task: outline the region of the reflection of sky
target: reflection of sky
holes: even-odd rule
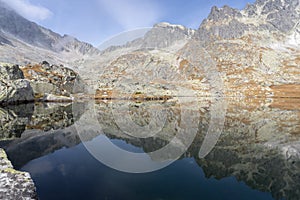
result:
[[[153,24],[164,21],[176,24],[181,24],[191,28],[198,28],[202,20],[207,17],[212,6],[216,5],[220,7],[224,5],[229,5],[235,8],[244,8],[247,2],[254,2],[254,0],[241,0],[237,1],[225,0],[192,0],[190,1],[178,0],[91,0],[87,1],[83,0],[69,1],[55,0],[32,0],[28,1],[18,0],[0,0],[8,2],[20,12],[24,16],[36,22],[61,34],[67,34],[72,35],[84,41],[92,43],[95,47],[112,36],[124,31],[139,28],[152,26]]]
[[[42,199],[106,199],[250,199],[272,199],[270,194],[251,189],[242,182],[238,182],[235,178],[230,177],[218,180],[212,178],[206,179],[202,170],[196,163],[194,159],[188,158],[177,161],[171,165],[161,170],[155,172],[143,174],[132,174],[119,172],[105,166],[92,157],[86,150],[82,144],[75,147],[67,149],[62,149],[48,155],[32,161],[21,169],[30,172],[36,184],[39,197]],[[132,149],[132,146],[124,147],[126,144],[120,140],[119,144],[125,148]]]

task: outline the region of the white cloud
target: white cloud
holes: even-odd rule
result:
[[[153,1],[149,0],[125,0],[127,1],[121,0],[99,0],[100,6],[106,10],[114,20],[118,22],[124,29],[130,29],[140,27],[144,27],[151,26],[158,21],[158,19],[160,16],[160,10],[159,8]]]
[[[0,2],[4,2],[6,4],[11,8],[24,17],[30,20],[36,21],[37,20],[44,20],[48,18],[52,15],[52,12],[48,9],[44,7],[38,5],[34,5],[27,0],[0,0]]]

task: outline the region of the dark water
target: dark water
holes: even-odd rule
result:
[[[237,181],[235,177],[231,176],[218,180],[214,178],[205,177],[204,173],[193,158],[185,158],[177,161],[164,169],[155,172],[144,174],[130,174],[117,171],[105,166],[95,159],[88,153],[83,145],[79,144],[78,146],[68,149],[61,149],[51,154],[32,161],[25,165],[22,169],[30,172],[38,187],[38,192],[41,199],[210,199],[272,199],[271,194],[252,189],[243,182]],[[118,142],[123,143],[120,139]],[[128,145],[124,142],[123,145]]]
[[[0,146],[5,148],[14,166],[30,173],[36,185],[39,198],[44,199],[300,199],[300,193],[300,130],[300,110],[296,107],[298,101],[261,99],[246,99],[239,101],[230,99],[216,102],[208,99],[198,100],[197,105],[190,102],[132,102],[128,104],[123,102],[99,102],[91,107],[85,103],[69,104],[49,104],[23,105],[19,107],[3,108],[0,133],[3,137]],[[175,161],[165,167],[147,173],[126,173],[112,168],[129,169],[123,166],[136,166],[136,172],[145,164],[154,166],[171,160]],[[127,152],[143,154],[143,158],[139,160],[128,157],[117,157],[107,142]],[[149,123],[151,130],[157,130],[155,134],[144,137],[141,127],[146,127]],[[158,154],[152,153],[171,143],[172,145],[167,153]],[[105,156],[107,162],[97,156]],[[125,119],[129,116],[132,121]],[[93,151],[92,147],[100,151]],[[178,139],[173,143],[173,138]],[[195,135],[191,133],[196,130]],[[125,104],[127,109],[123,109]],[[139,126],[134,126],[132,122]]]

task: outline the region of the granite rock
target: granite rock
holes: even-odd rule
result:
[[[35,186],[33,181],[29,173],[25,172],[18,171],[14,169],[10,161],[9,161],[5,152],[3,149],[0,149],[0,197],[1,199],[12,200],[18,199],[27,200],[31,200],[38,199]]]
[[[15,66],[3,66],[5,67],[0,66],[0,104],[13,104],[23,102],[29,102],[34,100],[33,91],[29,81],[22,79],[24,78],[23,73],[17,65],[13,65]]]

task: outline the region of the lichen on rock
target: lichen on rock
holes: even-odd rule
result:
[[[7,65],[5,66],[0,66],[0,104],[13,104],[23,102],[29,102],[34,100],[33,91],[29,81],[25,80],[24,81],[24,76],[18,65],[9,66]]]
[[[63,96],[68,97],[72,96],[72,94],[84,91],[83,83],[82,85],[80,78],[76,72],[68,68],[61,65],[50,65],[48,62],[44,61],[42,63],[33,65],[26,65],[21,68],[24,74],[25,79],[29,80],[34,92],[36,98],[47,99],[48,94],[51,94],[53,96]]]
[[[14,169],[11,163],[8,159],[6,154],[4,150],[0,148],[0,199],[11,200],[20,199],[29,200],[38,199],[37,196],[36,189],[32,180],[29,173],[25,172],[18,171]]]

